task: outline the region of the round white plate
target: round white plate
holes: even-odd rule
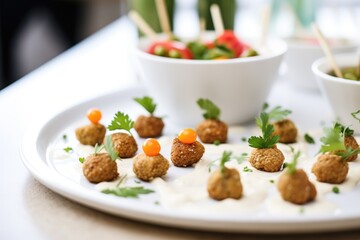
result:
[[[360,197],[360,186],[358,185],[351,192],[340,194],[335,199],[341,207],[341,211],[329,214],[309,215],[305,214],[291,215],[254,214],[250,213],[238,214],[211,214],[192,212],[184,212],[165,208],[155,203],[157,194],[151,194],[135,199],[122,198],[104,194],[95,189],[95,185],[88,183],[79,171],[65,171],[62,167],[63,163],[54,160],[49,152],[59,141],[63,141],[62,137],[65,133],[69,138],[74,138],[74,128],[87,124],[86,112],[89,108],[96,107],[100,108],[103,113],[102,123],[109,123],[114,113],[119,110],[128,113],[133,119],[144,111],[138,104],[133,101],[133,97],[141,97],[145,95],[145,89],[140,88],[131,88],[86,101],[59,113],[36,126],[32,126],[24,136],[21,146],[21,154],[24,164],[37,180],[54,191],[72,200],[84,205],[112,214],[133,219],[162,225],[211,231],[254,232],[278,233],[326,231],[333,231],[360,227],[360,208],[358,204]],[[175,134],[166,127],[166,133]]]

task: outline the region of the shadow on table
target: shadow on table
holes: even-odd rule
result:
[[[207,232],[179,229],[148,224],[109,215],[83,206],[67,199],[50,190],[31,177],[29,177],[24,193],[24,200],[27,207],[28,213],[33,219],[34,225],[39,228],[45,239],[128,239],[208,239],[241,239],[246,240],[269,239],[283,240],[287,239],[296,240],[310,239],[323,240],[332,240],[336,239],[349,240],[360,239],[360,230],[342,232],[311,234],[267,234],[240,234],[211,232]]]

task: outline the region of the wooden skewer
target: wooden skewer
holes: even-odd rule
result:
[[[153,41],[156,41],[157,39],[156,33],[155,32],[146,22],[136,11],[130,11],[129,14],[129,16],[134,22],[140,30],[141,31],[149,38]]]
[[[218,36],[224,32],[224,25],[221,16],[221,14],[219,6],[216,4],[212,4],[210,8],[212,20],[213,20],[215,31]]]
[[[204,34],[206,30],[206,22],[205,18],[200,18],[199,21],[199,41],[203,41],[202,40],[204,36]]]
[[[169,39],[171,39],[173,36],[171,29],[170,24],[169,18],[167,13],[165,0],[156,0],[156,6],[159,17],[161,27],[164,33],[165,32],[167,34]]]
[[[312,29],[318,40],[329,62],[329,63],[334,71],[336,76],[340,78],[343,78],[342,72],[340,70],[334,58],[330,48],[325,38],[320,30],[317,26],[316,24],[312,24]]]
[[[268,33],[268,29],[271,12],[271,10],[270,5],[266,5],[262,8],[261,13],[261,25],[260,42],[260,46],[263,47],[265,46],[266,38]]]

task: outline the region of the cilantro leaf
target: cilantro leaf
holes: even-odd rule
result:
[[[221,158],[219,166],[222,173],[224,172],[225,167],[225,163],[229,161],[230,161],[230,160],[232,153],[231,151],[224,151]]]
[[[147,96],[142,97],[144,98],[134,98],[135,101],[145,108],[145,110],[149,112],[152,115],[154,112],[156,108],[157,104],[154,103],[152,98]]]
[[[218,120],[220,116],[221,111],[220,110],[213,102],[208,99],[205,99],[201,98],[197,100],[197,102],[198,106],[202,109],[206,111],[205,112],[203,115],[204,118],[207,119],[213,119]]]
[[[67,147],[63,149],[65,152],[69,153],[73,151],[73,148],[69,147]]]
[[[346,127],[341,124],[337,122],[336,122],[334,127],[337,128],[339,128],[340,132],[344,133],[346,137],[347,136],[352,136],[354,134],[354,130],[349,128],[350,127]]]
[[[325,128],[324,131],[324,136],[319,139],[323,143],[320,148],[319,152],[321,153],[332,152],[336,152],[346,150],[346,148],[344,142],[344,137],[342,133],[340,128],[336,127],[335,128],[335,124],[333,128]]]
[[[150,189],[147,189],[142,186],[140,187],[127,187],[119,188],[119,187],[112,189],[105,189],[101,191],[102,193],[116,195],[114,196],[129,198],[139,198],[137,197],[141,194],[146,194],[153,193],[154,191]]]
[[[115,161],[119,156],[117,152],[115,150],[112,142],[111,137],[109,134],[105,139],[105,142],[104,147],[107,152],[112,160]]]
[[[128,115],[122,112],[118,111],[115,115],[113,121],[112,119],[111,125],[107,126],[110,131],[117,130],[124,130],[128,132],[132,135],[130,131],[133,127],[134,125],[134,121],[132,121]]]
[[[274,128],[272,124],[269,124],[269,116],[267,113],[263,112],[260,114],[260,118],[256,118],[256,123],[261,130],[262,132],[262,136],[253,136],[248,139],[249,146],[255,148],[271,148],[278,142],[280,137],[278,136],[273,136]]]
[[[295,173],[298,160],[301,154],[301,152],[299,151],[295,152],[294,148],[291,147],[291,150],[293,154],[293,158],[292,162],[286,164],[287,173],[291,175],[291,174]]]
[[[274,121],[280,121],[284,119],[287,116],[292,113],[292,111],[287,109],[282,109],[282,107],[280,106],[276,106],[268,112],[266,113],[269,115],[269,119],[273,120]],[[267,110],[269,108],[269,104],[268,103],[264,103],[263,107],[263,111]]]
[[[314,138],[307,133],[304,135],[304,137],[306,142],[310,144],[315,144],[315,142]]]

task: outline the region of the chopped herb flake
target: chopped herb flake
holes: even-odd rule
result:
[[[218,140],[215,140],[213,143],[214,145],[218,146],[222,143]]]
[[[84,163],[85,159],[84,157],[79,157],[79,159],[78,159],[80,163]]]
[[[106,189],[101,191],[102,193],[116,195],[114,196],[129,198],[139,198],[137,197],[141,194],[149,194],[154,192],[153,190],[149,189],[147,189],[141,186],[142,187],[127,187],[119,188],[119,187],[112,189]]]
[[[305,141],[310,144],[315,144],[315,142],[314,138],[307,133],[304,135],[304,137]]]
[[[245,172],[252,172],[254,171],[246,166],[243,168],[244,173]]]
[[[332,189],[332,192],[336,194],[339,194],[340,193],[340,189],[336,186],[335,185]]]
[[[73,148],[69,147],[67,147],[63,149],[65,152],[69,153],[73,151]]]

